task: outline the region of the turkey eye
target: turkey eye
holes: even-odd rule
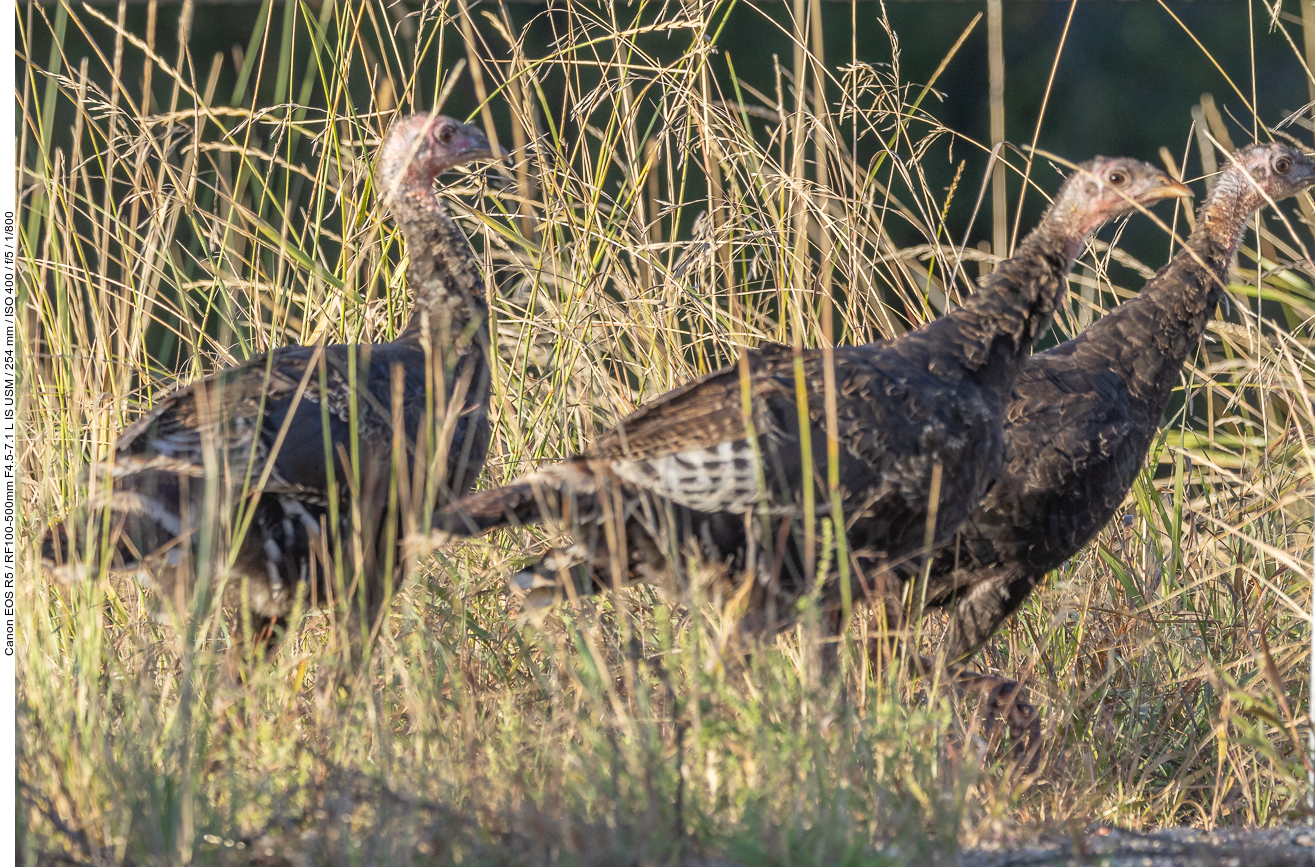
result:
[[[1123,171],[1115,170],[1110,173],[1108,177],[1109,183],[1114,186],[1119,186],[1123,184],[1127,181],[1127,176]]]
[[[441,128],[438,135],[439,141],[443,144],[450,144],[453,140],[455,136],[455,130],[452,126],[446,125]]]
[[[1285,156],[1281,156],[1274,161],[1273,166],[1275,170],[1278,174],[1286,174],[1291,168],[1292,163],[1291,159]]]

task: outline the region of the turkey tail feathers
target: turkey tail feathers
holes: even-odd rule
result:
[[[82,509],[50,527],[42,541],[42,562],[56,577],[67,581],[76,577],[75,568],[79,563],[87,570],[98,571],[103,559],[111,570],[136,570],[150,560],[174,563],[184,550],[197,525],[196,517],[184,513],[186,506],[200,506],[205,485],[203,468],[166,456],[144,457],[130,454],[92,471],[91,488],[98,493]]]
[[[468,495],[440,510],[434,523],[438,530],[454,536],[475,536],[496,528],[534,524],[549,520],[567,522],[590,520],[597,510],[597,496],[600,488],[598,475],[587,461],[577,460],[549,466],[525,476],[509,485]]]

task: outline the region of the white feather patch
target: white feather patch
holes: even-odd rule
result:
[[[690,450],[643,461],[612,460],[610,469],[623,479],[686,507],[702,511],[748,512],[763,500],[765,492],[760,488],[752,449],[744,441],[727,441],[710,448]]]
[[[106,507],[114,511],[145,516],[150,518],[162,526],[167,532],[176,536],[181,534],[182,527],[179,516],[164,504],[156,500],[134,492],[118,491],[97,502],[96,505]]]

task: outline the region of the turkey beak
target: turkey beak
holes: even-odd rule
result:
[[[1296,184],[1299,189],[1303,190],[1308,189],[1315,185],[1315,161],[1311,155],[1301,154],[1297,167],[1298,171],[1296,179]]]
[[[1148,191],[1142,199],[1147,203],[1169,198],[1191,198],[1194,194],[1187,186],[1164,175],[1159,186]]]
[[[480,143],[464,149],[460,155],[463,162],[479,159],[492,159],[504,164],[510,164],[510,153],[500,146],[493,145],[485,139]]]

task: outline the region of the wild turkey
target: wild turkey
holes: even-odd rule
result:
[[[162,597],[181,607],[190,604],[196,585],[222,590],[224,605],[235,608],[245,599],[263,632],[288,616],[301,594],[312,607],[347,593],[364,604],[371,621],[387,598],[401,558],[396,542],[420,514],[471,489],[489,446],[486,291],[471,249],[432,187],[439,173],[493,153],[484,132],[446,117],[422,115],[399,120],[390,130],[377,164],[376,190],[403,232],[409,255],[407,282],[415,297],[409,322],[396,341],[371,345],[292,346],[275,350],[176,390],[122,432],[108,463],[92,473],[92,500],[77,516],[53,527],[43,543],[43,556],[57,572],[108,561],[112,570],[134,570],[157,586]]]
[[[540,469],[503,488],[469,495],[440,511],[436,526],[454,535],[472,535],[497,527],[554,519],[568,522],[578,538],[574,552],[556,552],[536,571],[552,573],[576,556],[589,580],[606,586],[679,574],[686,549],[752,578],[763,620],[774,624],[776,600],[796,596],[809,585],[797,525],[809,493],[818,519],[831,513],[822,483],[808,490],[803,479],[827,479],[824,352],[779,349],[744,354],[740,365],[717,371],[647,403],[601,437],[591,451],[575,459]],[[881,579],[887,572],[905,578],[925,546],[934,474],[940,476],[933,545],[952,538],[1000,469],[1004,452],[1002,420],[1015,373],[1048,323],[1066,285],[1066,275],[1089,233],[1107,219],[1161,199],[1190,193],[1145,162],[1099,158],[1081,166],[1066,182],[1044,220],[963,306],[893,342],[833,350],[842,504],[853,566],[861,583]],[[807,425],[801,428],[795,368],[802,368]],[[803,429],[811,441],[810,466],[801,461]]]
[[[1076,338],[1029,359],[1015,383],[1006,429],[1010,455],[996,482],[953,543],[935,556],[928,589],[929,604],[953,606],[943,652],[951,663],[969,658],[1022,602],[1042,578],[1094,538],[1124,500],[1144,460],[1187,355],[1196,347],[1220,298],[1247,220],[1261,207],[1315,185],[1315,160],[1282,143],[1252,145],[1234,153],[1199,212],[1196,224],[1183,249],[1147,283],[1141,293],[1096,322]]]

